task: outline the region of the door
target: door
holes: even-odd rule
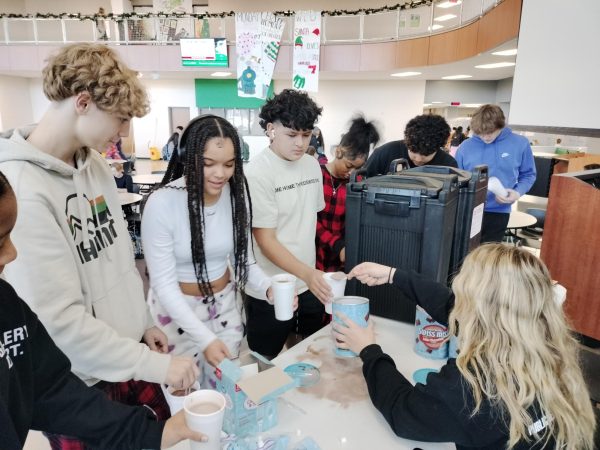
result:
[[[169,137],[173,133],[177,126],[185,128],[190,120],[190,107],[169,107]]]

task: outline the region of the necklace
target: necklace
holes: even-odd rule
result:
[[[331,171],[329,167],[327,167],[330,177],[330,183],[332,187],[332,195],[335,196],[336,196],[337,192],[337,189],[340,187],[341,183],[342,182],[338,181],[337,186],[334,182],[334,178],[335,178]]]

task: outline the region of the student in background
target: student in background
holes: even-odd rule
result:
[[[29,429],[34,429],[77,436],[95,448],[129,448],[133,449],[170,447],[183,439],[205,440],[202,434],[193,432],[186,426],[183,411],[165,422],[157,422],[150,409],[142,407],[132,407],[109,401],[100,390],[89,388],[71,372],[71,365],[64,353],[58,349],[37,317],[6,281],[0,279],[0,431],[0,448],[7,450],[23,448]],[[17,211],[16,197],[5,176],[0,171],[0,276],[6,266],[18,256],[10,235],[16,223]]]
[[[458,148],[463,141],[467,139],[467,137],[463,134],[463,130],[462,126],[458,126],[454,131],[450,139],[450,154],[454,157]]]
[[[324,303],[330,300],[331,290],[321,271],[316,269],[315,233],[318,213],[324,208],[322,176],[318,162],[312,157],[305,153],[310,141],[313,127],[322,110],[306,93],[290,89],[286,89],[264,104],[260,112],[260,124],[270,141],[270,145],[249,162],[245,170],[250,189],[253,211],[252,225],[255,241],[254,249],[258,263],[269,276],[284,272],[296,275],[299,298],[299,306],[294,318],[288,321],[276,321],[273,306],[264,301],[264,292],[247,289],[248,343],[251,349],[271,358],[279,353],[291,332],[301,336],[307,336],[319,330],[325,323]]]
[[[471,171],[478,165],[484,164],[488,166],[488,173],[490,177],[496,177],[507,191],[508,195],[503,197],[488,191],[481,228],[481,242],[501,242],[505,233],[509,218],[512,204],[529,191],[536,179],[536,168],[533,154],[527,138],[513,133],[510,128],[505,127],[505,117],[501,108],[496,105],[487,104],[480,107],[474,114],[471,120],[471,125],[474,136],[462,143],[456,154],[456,159],[460,168]]]
[[[12,235],[20,257],[5,270],[6,277],[39,317],[51,336],[72,362],[74,372],[90,386],[94,385],[111,399],[134,405],[148,404],[162,419],[168,417],[169,411],[158,383],[165,383],[182,388],[192,385],[199,371],[191,358],[173,357],[166,353],[168,343],[164,334],[154,326],[144,300],[143,284],[135,264],[129,235],[122,213],[113,176],[106,162],[99,153],[128,133],[131,118],[144,116],[148,109],[147,96],[135,73],[124,65],[111,49],[103,45],[86,43],[62,46],[43,69],[43,89],[51,104],[38,125],[7,131],[0,141],[0,168],[11,182],[19,205],[19,214]],[[84,449],[84,444],[70,437],[51,435],[52,449]]]
[[[169,161],[172,155],[177,148],[180,136],[183,130],[183,126],[177,126],[175,130],[166,143],[162,150],[162,159],[168,161]]]
[[[250,289],[261,293],[265,304],[271,303],[270,281],[253,259],[250,234],[251,214],[247,183],[243,173],[242,151],[239,137],[235,128],[225,119],[212,115],[203,115],[192,120],[182,134],[178,148],[171,158],[163,182],[149,197],[144,209],[142,221],[142,241],[150,277],[149,306],[156,324],[169,337],[169,353],[194,357],[203,368],[201,386],[215,388],[214,368],[225,358],[238,357],[243,331],[241,311],[238,307],[238,290]]]
[[[414,272],[407,272],[373,263],[364,263],[355,267],[349,275],[370,286],[392,283],[423,308],[438,322],[449,325],[451,334],[457,335],[459,352],[457,358],[450,358],[438,373],[429,374],[425,385],[419,383],[414,386],[397,370],[393,361],[376,343],[372,324],[363,329],[346,317],[342,317],[346,325],[337,325],[334,334],[340,348],[349,348],[360,355],[371,400],[399,437],[430,442],[454,442],[458,450],[469,449],[550,450],[559,449],[592,450],[595,424],[595,417],[577,357],[578,344],[570,332],[560,305],[556,300],[550,275],[542,261],[522,248],[500,244],[481,245],[468,255],[450,290],[444,285],[423,278]]]
[[[346,186],[351,172],[363,166],[372,147],[376,145],[379,140],[379,134],[373,122],[367,122],[362,115],[353,118],[349,129],[343,136],[335,151],[335,159],[324,165],[320,165],[323,178],[323,188],[325,203],[325,208],[318,213],[317,218],[316,245],[316,268],[325,272],[333,272],[343,270],[345,259],[345,216]]]
[[[415,117],[407,123],[404,133],[404,140],[388,142],[374,151],[366,163],[367,177],[388,174],[391,162],[396,159],[403,158],[407,160],[410,167],[429,165],[436,165],[457,167],[456,160],[443,149],[450,134],[450,128],[445,119],[438,115],[423,114]]]
[[[118,190],[127,192],[132,193],[133,191],[133,183],[131,175],[125,174],[124,172],[124,168],[123,164],[119,163],[112,163],[113,170],[113,174],[116,185]]]

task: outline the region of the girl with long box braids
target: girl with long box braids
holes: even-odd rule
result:
[[[251,221],[251,208],[247,182],[243,173],[240,139],[235,128],[223,118],[212,115],[203,115],[192,120],[183,132],[177,149],[172,156],[161,185],[150,195],[143,211],[142,228],[142,240],[150,278],[149,306],[156,325],[168,336],[170,354],[193,356],[204,369],[200,383],[205,387],[215,387],[214,369],[223,359],[237,356],[243,335],[242,317],[237,295],[247,284],[261,291],[270,299],[270,280],[255,262],[251,249],[250,225]]]

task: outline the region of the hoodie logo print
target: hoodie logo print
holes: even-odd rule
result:
[[[501,154],[501,158],[506,158],[510,156],[510,154],[505,152]]]
[[[71,194],[66,198],[65,215],[82,264],[97,259],[101,250],[114,244],[117,234],[115,226],[115,222],[102,194],[90,201],[84,193],[85,202],[90,208],[85,218],[88,232],[88,236],[84,237],[83,233],[82,220],[79,216],[80,212],[78,207],[77,194]],[[85,238],[88,242],[83,242]]]

